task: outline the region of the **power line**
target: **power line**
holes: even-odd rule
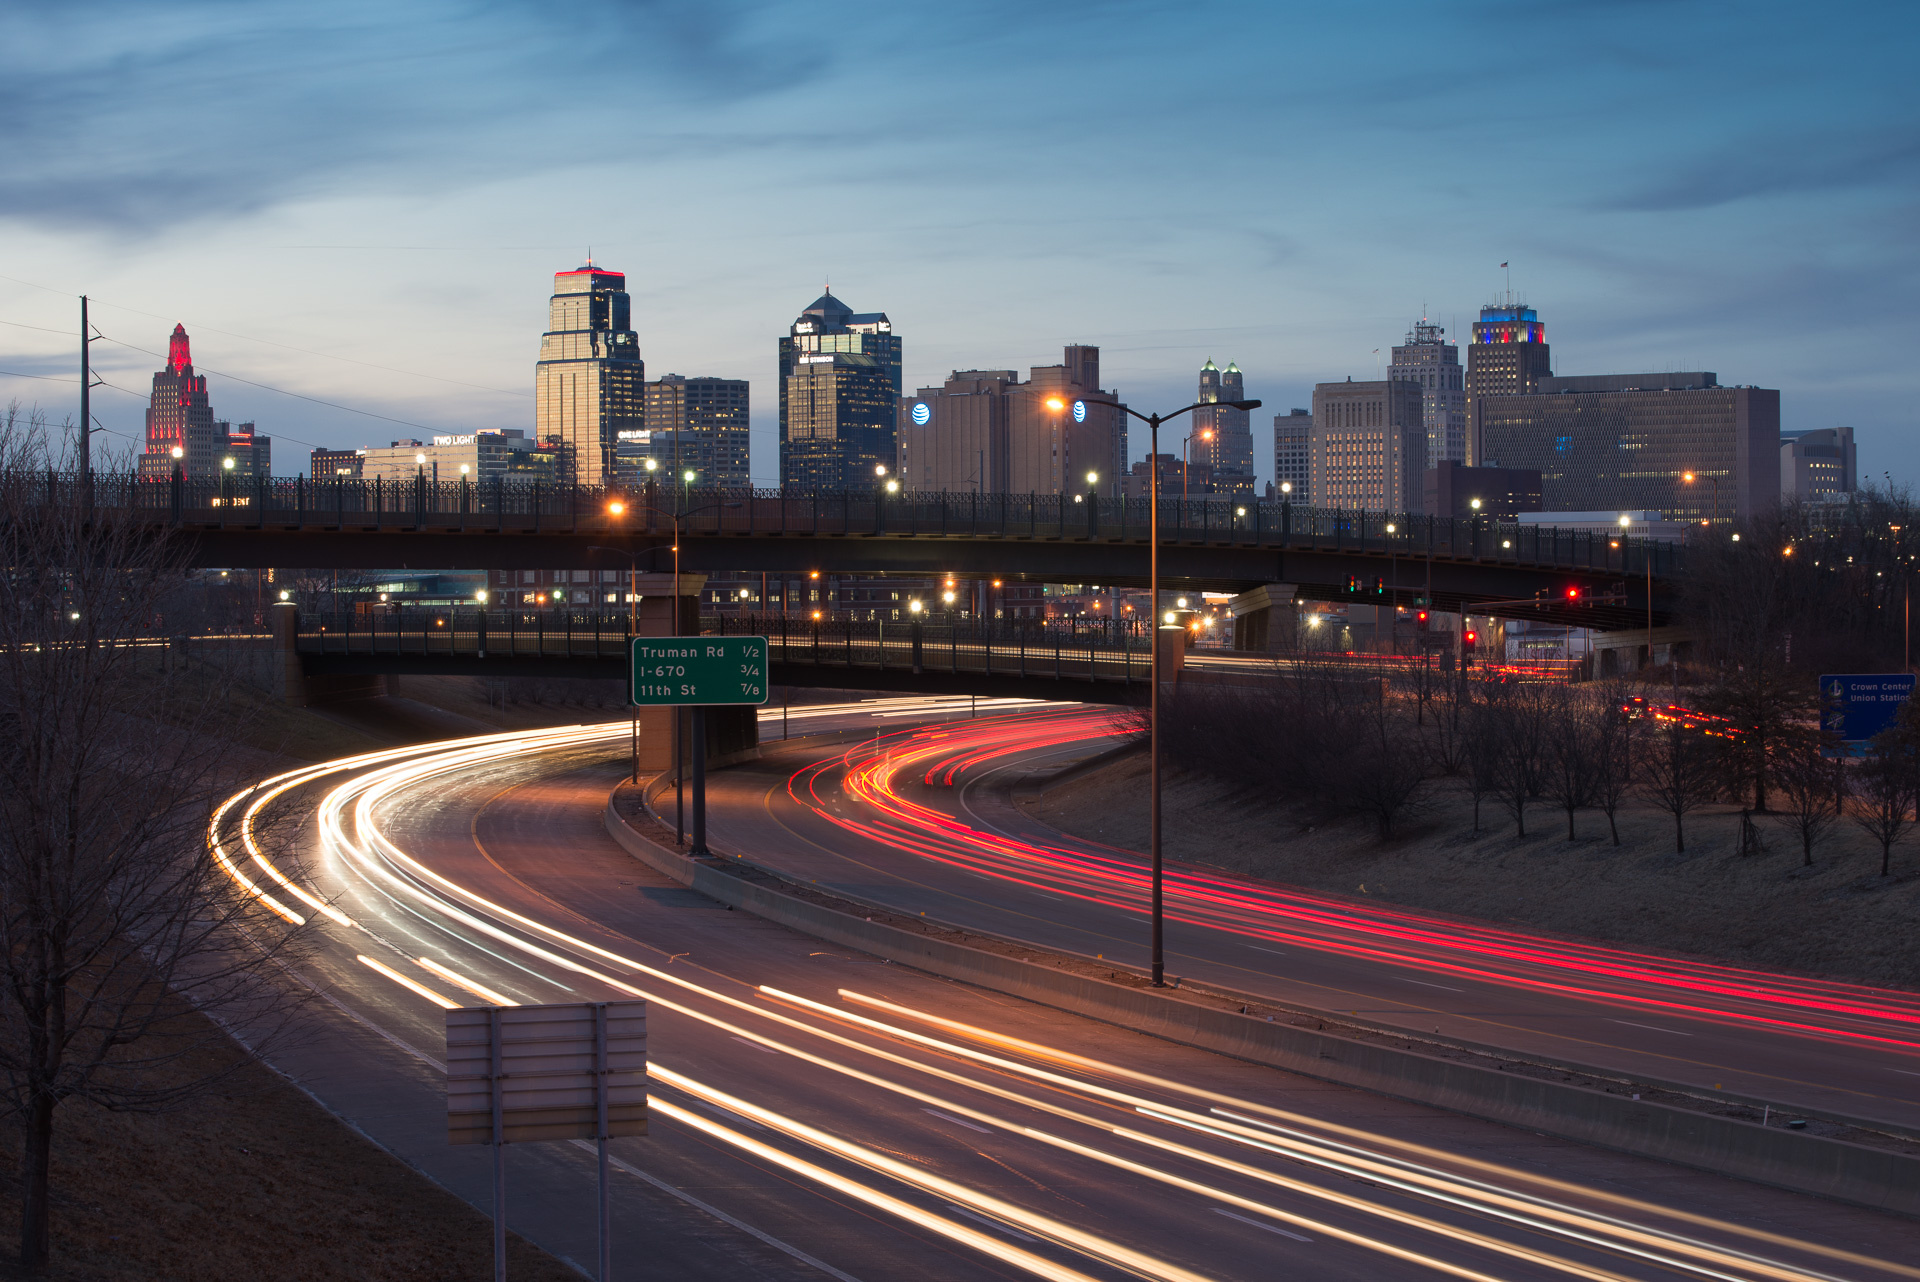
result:
[[[497,388],[398,367],[393,367],[224,330],[195,322],[195,330],[262,344],[321,358],[488,392],[493,394],[533,399],[533,393]],[[165,322],[168,317],[125,305],[112,303],[92,298],[93,303]],[[0,279],[63,296],[65,292],[33,282],[0,274]],[[48,332],[65,333],[65,330],[49,329]],[[21,326],[27,328],[47,328],[36,326]]]

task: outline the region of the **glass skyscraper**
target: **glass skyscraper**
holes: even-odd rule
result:
[[[901,342],[885,313],[856,314],[828,291],[809,305],[779,341],[780,407],[780,483],[826,490],[872,488],[876,483],[878,466],[892,470],[896,456],[896,414],[901,392]]]
[[[642,467],[649,456],[672,476],[690,469],[696,473],[693,484],[738,488],[750,486],[749,383],[743,380],[670,374],[644,385],[645,435],[638,451],[621,450],[623,472],[631,471],[636,457]]]
[[[620,434],[644,428],[643,394],[644,370],[637,335],[632,329],[624,275],[589,265],[555,275],[548,330],[543,336],[536,372],[536,430],[541,442],[558,441],[570,462],[571,479],[581,484],[602,485],[615,479],[615,456]]]

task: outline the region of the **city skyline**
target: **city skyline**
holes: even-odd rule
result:
[[[1786,6],[1756,6],[1737,28],[1687,5],[1663,11],[1657,34],[1632,8],[1540,13],[1522,30],[1487,8],[1442,15],[1407,5],[1392,20],[1254,6],[1138,7],[1090,34],[1069,15],[1026,14],[1002,32],[973,13],[876,17],[829,56],[794,9],[740,5],[699,16],[590,10],[582,28],[678,50],[617,109],[646,113],[631,139],[550,141],[543,94],[575,74],[579,31],[547,31],[533,10],[506,6],[469,25],[431,6],[407,16],[349,9],[335,33],[271,8],[249,18],[194,6],[108,34],[83,15],[23,14],[15,68],[31,86],[35,51],[70,42],[89,49],[63,71],[80,85],[3,162],[9,250],[0,266],[0,396],[69,413],[75,392],[36,378],[72,379],[75,294],[95,297],[100,421],[125,441],[139,436],[138,392],[175,321],[194,331],[229,412],[303,447],[533,424],[526,365],[551,275],[592,254],[633,274],[635,327],[649,364],[761,383],[753,430],[756,480],[773,479],[777,427],[765,335],[826,277],[909,332],[904,384],[934,386],[953,370],[1014,364],[1065,339],[1103,348],[1108,382],[1132,405],[1177,408],[1205,358],[1229,350],[1268,405],[1306,405],[1316,382],[1377,377],[1374,359],[1423,314],[1463,341],[1476,310],[1509,286],[1552,316],[1555,343],[1583,352],[1582,369],[1717,369],[1726,380],[1781,388],[1784,430],[1855,426],[1863,478],[1920,476],[1899,359],[1913,253],[1901,228],[1913,184],[1894,50],[1803,26]],[[855,83],[892,97],[893,124],[798,135],[789,123],[842,99]],[[714,199],[688,203],[609,171],[594,149],[667,164],[713,186]],[[1233,138],[1236,180],[1196,203],[1186,153],[1194,134]],[[1493,86],[1554,126],[1554,146],[1528,154],[1503,145],[1505,113],[1482,108]],[[1354,92],[1330,96],[1259,72],[1281,49],[1308,50]],[[375,78],[332,57],[369,39],[413,49],[417,74]],[[945,42],[986,55],[986,85],[901,53]],[[1428,70],[1434,48],[1501,54],[1485,83]],[[793,202],[748,199],[769,186],[808,201],[887,214],[792,219]],[[1193,22],[1235,24],[1233,50],[1179,48]],[[1393,179],[1344,175],[1386,140],[1397,158]],[[1088,89],[1116,74],[1147,87],[1124,108]],[[237,383],[238,377],[367,411],[358,415]],[[312,92],[340,107],[323,134],[309,122]],[[1076,61],[1046,37],[1071,30],[1089,45]],[[591,202],[554,202],[590,175],[601,190]],[[1407,194],[1424,210],[1420,236],[1401,234]],[[477,113],[447,108],[483,88]],[[989,173],[954,157],[996,156]]]

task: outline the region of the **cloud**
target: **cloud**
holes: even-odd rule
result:
[[[1910,186],[1920,175],[1920,134],[1911,127],[1899,130],[1850,131],[1844,135],[1804,134],[1792,137],[1749,137],[1730,141],[1714,152],[1663,165],[1661,172],[1630,184],[1615,196],[1595,203],[1598,209],[1631,212],[1667,212],[1707,209],[1761,196],[1819,195],[1842,190],[1881,185]]]

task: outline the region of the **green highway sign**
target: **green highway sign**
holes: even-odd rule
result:
[[[680,705],[762,705],[768,701],[768,639],[760,636],[710,637],[634,637],[630,653],[630,703],[639,706]]]

